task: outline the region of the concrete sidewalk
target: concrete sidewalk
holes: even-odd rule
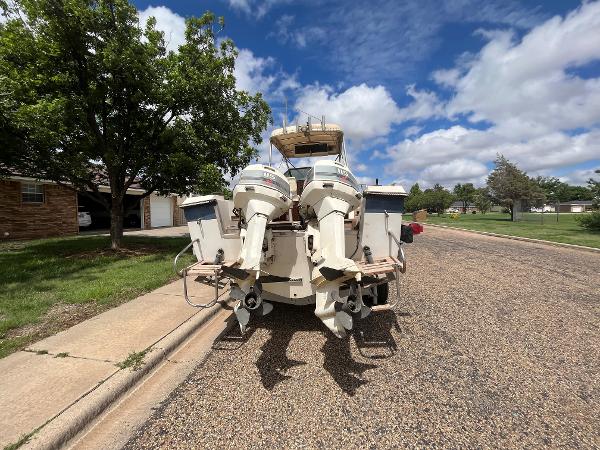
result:
[[[145,366],[159,361],[217,312],[223,310],[223,304],[208,310],[199,310],[186,304],[182,292],[182,280],[179,280],[79,324],[56,335],[35,343],[31,347],[0,360],[0,448],[17,441],[22,437],[37,430],[36,437],[38,447],[51,447],[79,430],[63,430],[72,426],[71,420],[81,420],[80,409],[90,415],[88,405],[81,407],[92,398],[99,397],[105,403],[125,390],[141,376]],[[188,282],[190,298],[195,301],[205,303],[214,296],[214,287]],[[144,351],[146,364],[136,371],[129,367],[121,369],[116,364],[124,362],[131,353]],[[38,439],[44,433],[53,435],[47,439]]]

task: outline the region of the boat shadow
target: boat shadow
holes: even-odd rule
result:
[[[369,382],[364,377],[365,371],[377,369],[376,360],[392,357],[398,349],[393,332],[401,333],[396,313],[389,311],[373,314],[358,322],[350,336],[340,339],[333,335],[314,314],[314,305],[300,306],[276,304],[273,312],[266,316],[252,318],[249,329],[242,336],[236,323],[217,340],[213,346],[214,350],[238,350],[248,342],[256,331],[262,329],[269,331],[269,337],[261,347],[261,353],[256,362],[261,381],[265,389],[271,391],[279,384],[293,377],[287,373],[290,369],[307,363],[289,357],[287,351],[295,333],[300,332],[321,333],[327,338],[321,349],[324,356],[323,367],[342,390],[351,397],[359,388]],[[356,359],[351,347],[352,339],[359,350],[359,359],[368,359],[372,361],[364,362]],[[236,321],[233,316],[230,320]]]

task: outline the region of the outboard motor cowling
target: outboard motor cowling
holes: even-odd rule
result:
[[[315,314],[338,336],[345,336],[345,330],[352,328],[352,320],[347,311],[342,311],[339,306],[348,304],[348,297],[340,297],[339,290],[342,283],[354,278],[360,272],[354,261],[345,256],[345,240],[344,219],[346,215],[360,204],[361,195],[358,184],[348,167],[339,162],[326,160],[316,163],[307,178],[300,200],[300,214],[307,219],[317,219],[320,245],[315,261],[316,266],[313,271],[312,282],[317,286]]]
[[[290,186],[285,176],[277,170],[260,164],[255,164],[247,167],[242,171],[239,182],[235,188],[233,194],[234,207],[240,208],[247,225],[246,231],[239,258],[240,269],[259,271],[265,230],[268,222],[288,211],[291,205],[290,192]]]

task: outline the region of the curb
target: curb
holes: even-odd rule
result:
[[[199,311],[150,346],[144,365],[138,370],[118,369],[112,374],[89,391],[67,408],[48,421],[38,432],[33,435],[22,448],[52,450],[61,448],[80,432],[164,360],[195,332],[226,308],[228,301],[223,299],[213,308]],[[228,294],[229,288],[221,296]]]
[[[454,230],[469,232],[489,236],[514,240],[549,245],[559,247],[581,250],[600,253],[600,248],[589,247],[580,245],[556,242],[538,239],[522,237],[520,236],[507,235],[489,232],[461,228],[424,222],[429,226]]]

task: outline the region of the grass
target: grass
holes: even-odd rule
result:
[[[544,223],[541,224],[541,214],[526,214],[523,221],[512,222],[509,214],[497,213],[488,213],[486,214],[460,214],[458,219],[453,219],[448,215],[437,216],[433,215],[427,217],[427,223],[444,225],[452,227],[469,229],[551,241],[600,248],[600,233],[585,230],[574,220],[579,214],[560,213],[557,221],[556,214],[544,214]]]
[[[157,288],[176,278],[172,269],[172,261],[177,252],[189,242],[188,238],[125,237],[123,251],[115,252],[109,249],[109,238],[102,236],[81,236],[75,237],[0,243],[0,358],[31,344],[35,341],[69,327],[105,310]],[[192,260],[189,255],[181,263],[188,263]]]
[[[133,371],[139,370],[145,363],[144,358],[151,349],[148,349],[143,351],[137,352],[131,352],[125,360],[116,364],[116,366],[122,369],[129,368]]]

